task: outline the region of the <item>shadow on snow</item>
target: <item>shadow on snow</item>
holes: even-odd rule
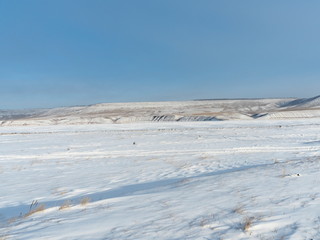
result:
[[[229,169],[206,173],[200,174],[195,176],[180,178],[175,178],[143,183],[128,185],[104,191],[89,194],[85,194],[74,197],[51,201],[42,201],[38,204],[43,204],[46,209],[54,207],[59,207],[63,205],[66,201],[70,201],[72,205],[80,204],[81,200],[85,198],[89,198],[91,203],[103,200],[132,196],[149,194],[157,192],[157,193],[172,189],[177,186],[173,185],[178,184],[186,180],[223,175],[224,174],[232,173],[265,166],[273,164],[267,163],[269,164],[262,164],[252,165]],[[14,217],[22,217],[30,211],[30,205],[21,205],[15,206],[7,207],[0,209],[0,219],[8,219]],[[31,202],[34,200],[30,200],[30,204]]]

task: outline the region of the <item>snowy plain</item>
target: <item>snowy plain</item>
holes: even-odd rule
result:
[[[168,122],[146,123],[37,126],[8,126],[0,128],[0,240],[28,240],[32,239],[51,240],[165,239],[169,240],[195,239],[232,240],[238,239],[311,240],[320,239],[320,120],[310,119],[197,122]]]

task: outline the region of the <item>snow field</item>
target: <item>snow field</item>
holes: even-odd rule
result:
[[[99,125],[4,127],[0,129],[0,239],[10,240],[45,239],[78,239],[82,240],[109,239],[251,239],[320,239],[320,179],[318,175],[320,168],[320,123],[316,120],[301,120],[204,122],[141,123],[116,125]]]

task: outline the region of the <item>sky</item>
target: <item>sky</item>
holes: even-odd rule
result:
[[[320,1],[314,0],[270,0],[266,1],[248,0],[74,0],[0,0],[0,109],[41,108],[92,104],[106,102],[124,102],[163,101],[224,98],[312,97],[320,94]]]

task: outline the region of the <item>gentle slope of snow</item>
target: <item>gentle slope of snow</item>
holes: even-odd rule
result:
[[[303,120],[267,121],[183,122],[106,125],[60,125],[52,126],[0,127],[0,183],[0,239],[12,240],[47,239],[53,240],[154,239],[230,239],[290,239],[295,240],[320,239],[320,219],[319,215],[320,193],[320,125],[318,119],[301,119]]]

